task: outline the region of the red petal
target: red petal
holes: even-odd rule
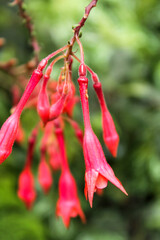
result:
[[[88,195],[89,202],[92,209],[93,196],[96,188],[96,183],[98,175],[98,172],[93,169],[90,169],[92,170],[86,172],[85,175],[85,181],[87,185]]]

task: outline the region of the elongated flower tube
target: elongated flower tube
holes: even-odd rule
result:
[[[46,149],[42,147],[41,150],[41,156],[40,163],[38,169],[38,180],[45,194],[47,194],[50,189],[52,185],[53,179],[52,181],[52,176],[51,171],[46,161],[45,156]]]
[[[64,144],[64,140],[63,133],[61,128],[57,128],[55,132],[58,140],[61,152],[62,158],[62,171],[59,182],[59,199],[57,203],[56,210],[56,214],[57,216],[61,216],[65,226],[69,227],[71,217],[76,217],[79,215],[83,223],[84,222],[85,224],[85,216],[81,208],[80,203],[77,192],[77,188],[75,180],[70,172],[67,160],[66,152]]]
[[[79,215],[83,223],[85,223],[85,216],[81,208],[77,193],[77,188],[75,180],[71,174],[70,171],[66,170],[67,171],[62,171],[59,182],[59,199],[57,203],[56,210],[56,214],[57,216],[61,216],[65,226],[68,227],[69,227],[71,217],[76,217]]]
[[[26,167],[21,173],[19,177],[19,185],[18,196],[25,204],[27,208],[27,209],[31,209],[32,205],[36,198],[36,192],[34,186],[34,177],[29,167]]]
[[[29,137],[28,146],[28,150],[26,162],[25,166],[19,177],[18,186],[18,196],[25,204],[28,210],[29,209],[33,206],[32,205],[36,198],[36,193],[34,185],[34,177],[31,171],[31,166],[33,157],[33,153],[37,135],[37,128],[35,128],[32,132],[30,139]]]
[[[117,132],[111,115],[107,107],[104,97],[102,89],[102,86],[100,82],[96,81],[95,82],[93,85],[94,88],[98,98],[100,104],[102,115],[102,120],[103,134],[103,138],[106,145],[113,156],[115,157],[117,156],[117,152],[119,141],[119,136]],[[93,80],[94,79],[96,78],[96,74],[92,75]]]
[[[16,112],[14,112],[5,122],[1,128],[0,133],[0,164],[3,163],[6,158],[11,154],[13,145],[15,140],[16,139],[19,127],[19,114]]]
[[[90,206],[92,207],[93,198],[94,192],[98,189],[102,189],[106,187],[108,182],[109,181],[117,187],[123,192],[127,195],[127,193],[118,179],[115,175],[112,169],[106,160],[101,146],[98,139],[94,133],[91,126],[90,121],[89,113],[88,94],[88,80],[85,76],[85,70],[83,70],[84,66],[80,66],[79,74],[80,76],[78,80],[81,99],[82,109],[83,113],[85,130],[83,142],[83,149],[85,161],[86,168],[85,177],[85,193],[86,199],[88,195]]]
[[[47,61],[43,59],[36,70],[35,69],[26,88],[18,104],[15,109],[14,113],[7,119],[1,128],[0,133],[0,164],[10,155],[12,151],[12,147],[17,136],[17,134],[19,127],[19,122],[20,116],[25,105],[27,101],[34,89],[37,84],[40,80],[43,74],[42,73],[43,68],[44,68],[47,63]]]
[[[41,87],[38,97],[37,109],[38,113],[42,120],[44,124],[46,124],[49,118],[50,106],[48,95],[46,89],[47,82],[49,78],[49,77],[44,75],[43,81]]]

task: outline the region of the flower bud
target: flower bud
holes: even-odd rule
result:
[[[117,152],[119,141],[119,136],[117,132],[111,115],[107,107],[104,97],[101,84],[102,83],[98,82],[93,85],[95,90],[100,104],[102,115],[102,120],[103,134],[103,138],[106,145],[113,156],[115,157],[117,156]]]
[[[19,116],[15,111],[5,122],[2,126],[0,132],[0,164],[11,154],[13,145],[15,140],[17,136],[17,134],[19,127]]]
[[[26,167],[22,172],[19,177],[19,181],[18,196],[25,204],[28,210],[29,209],[32,207],[33,203],[34,202],[36,197],[36,193],[34,187],[34,178],[32,173],[29,167]]]

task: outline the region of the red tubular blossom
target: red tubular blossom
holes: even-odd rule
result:
[[[117,187],[123,192],[127,195],[127,193],[118,179],[115,175],[112,169],[106,160],[101,146],[98,139],[94,133],[91,126],[90,121],[89,113],[88,94],[87,90],[88,88],[88,79],[83,75],[83,71],[85,74],[85,70],[81,67],[79,72],[80,76],[78,80],[81,99],[83,115],[84,119],[85,130],[83,144],[83,149],[85,161],[86,168],[85,177],[85,193],[86,199],[88,195],[90,206],[92,207],[93,198],[94,192],[98,189],[102,189],[106,187],[108,182],[109,181]]]
[[[39,115],[44,123],[45,124],[46,124],[49,118],[50,106],[49,99],[46,89],[47,82],[49,78],[48,76],[44,76],[43,82],[38,96],[37,110]]]
[[[47,194],[50,189],[52,185],[52,175],[49,167],[47,163],[46,164],[45,154],[45,150],[43,149],[41,149],[41,157],[39,166],[38,171],[38,180],[45,194]]]
[[[56,216],[61,216],[65,226],[69,227],[71,217],[75,217],[79,215],[83,223],[84,221],[85,223],[85,216],[81,208],[79,199],[78,198],[77,189],[75,180],[70,172],[68,164],[66,152],[65,148],[63,132],[61,128],[57,128],[55,131],[58,140],[62,158],[62,171],[59,182],[59,199],[57,203],[56,212]]]
[[[2,126],[0,132],[0,164],[11,154],[13,145],[16,138],[17,137],[17,133],[19,128],[19,114],[16,113],[18,112],[14,112],[5,122]]]
[[[34,177],[31,171],[31,167],[33,156],[34,147],[36,142],[36,139],[38,131],[37,127],[34,129],[33,129],[32,133],[28,141],[28,150],[26,162],[24,169],[21,173],[19,177],[18,188],[18,196],[25,204],[28,210],[29,209],[33,206],[32,205],[36,198],[36,193],[34,185]]]
[[[19,183],[18,196],[25,204],[28,210],[29,209],[32,207],[34,200],[35,202],[36,196],[36,192],[34,186],[34,178],[32,173],[29,167],[26,167],[21,173],[19,177]]]
[[[79,215],[83,223],[85,223],[85,216],[81,208],[79,199],[78,198],[76,183],[73,177],[70,172],[71,171],[66,170],[64,171],[62,171],[59,182],[59,199],[57,203],[56,210],[56,214],[57,216],[61,216],[65,226],[68,227],[69,227],[71,217],[76,217]]]
[[[46,60],[42,60],[39,65],[37,69],[33,72],[29,82],[18,104],[15,109],[14,113],[6,120],[2,127],[0,131],[0,164],[10,155],[12,151],[12,147],[16,138],[18,130],[19,123],[19,119],[23,109],[28,99],[36,86],[40,80],[43,74],[42,73],[43,68],[44,68],[47,63],[47,61]]]
[[[113,156],[115,157],[117,156],[117,152],[119,141],[119,136],[117,132],[111,115],[107,107],[104,97],[101,84],[100,82],[97,82],[93,84],[94,88],[98,98],[100,104],[102,115],[102,120],[103,134],[103,138],[106,145]]]

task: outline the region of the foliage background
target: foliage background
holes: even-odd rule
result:
[[[59,173],[54,174],[54,185],[49,196],[44,196],[36,180],[38,195],[35,205],[32,211],[27,212],[23,204],[16,195],[18,176],[24,165],[27,143],[22,146],[15,145],[12,155],[0,167],[0,240],[45,240],[73,240],[146,240],[150,239],[155,240],[160,239],[160,135],[160,23],[160,1],[154,0],[134,0],[130,1],[108,0],[99,0],[96,8],[91,13],[83,31],[82,41],[85,53],[85,62],[96,71],[102,82],[108,106],[115,120],[120,137],[120,144],[117,159],[113,159],[103,144],[101,128],[101,117],[97,99],[90,85],[89,91],[90,99],[90,110],[92,125],[101,142],[108,161],[128,192],[129,196],[125,196],[111,184],[105,189],[102,197],[95,195],[93,209],[90,209],[89,204],[85,201],[83,193],[84,183],[84,166],[82,150],[73,136],[72,132],[68,125],[66,132],[67,150],[72,172],[76,179],[83,209],[87,218],[87,224],[83,226],[78,218],[72,220],[69,230],[64,229],[61,219],[55,219],[55,207],[58,196],[57,190]],[[32,17],[35,25],[35,32],[41,47],[41,58],[60,47],[66,44],[72,35],[72,26],[80,20],[84,12],[84,7],[90,2],[86,0],[81,1],[75,0],[40,0],[36,1],[26,0],[25,3],[27,11]],[[6,39],[6,43],[0,53],[0,61],[6,61],[13,57],[18,59],[20,65],[30,60],[33,54],[29,41],[28,33],[18,14],[17,7],[9,7],[8,1],[0,0],[0,35]],[[0,72],[0,123],[2,124],[9,115],[11,104],[10,88],[14,80],[5,73]],[[22,124],[28,136],[37,119],[37,115],[32,111],[25,111],[22,116]],[[83,127],[81,110],[80,104],[75,111],[75,117]],[[34,169],[35,173],[39,158],[39,151],[37,146],[35,157]],[[76,83],[78,63],[74,64],[74,78]],[[58,76],[59,66],[54,72],[54,77]]]

